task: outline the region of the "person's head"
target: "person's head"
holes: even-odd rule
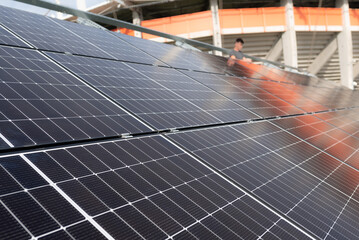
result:
[[[235,42],[235,49],[238,51],[240,51],[243,47],[244,42],[242,38],[237,38]]]

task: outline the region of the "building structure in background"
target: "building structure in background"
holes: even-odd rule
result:
[[[206,42],[220,47],[231,48],[236,37],[240,36],[246,41],[245,53],[252,56],[278,62],[302,69],[321,78],[336,81],[349,88],[353,86],[352,80],[359,82],[359,8],[359,0],[324,0],[320,1],[306,0],[284,0],[280,1],[266,0],[243,1],[223,0],[161,0],[157,1],[121,0],[111,0],[87,10],[92,12],[134,23],[146,27],[175,35]],[[143,34],[126,29],[112,29],[130,35],[162,42],[170,42],[170,40],[147,34]],[[68,18],[73,21],[76,18]],[[109,28],[113,26],[104,26]]]

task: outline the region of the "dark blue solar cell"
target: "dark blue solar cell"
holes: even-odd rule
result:
[[[133,228],[146,239],[162,239],[167,238],[166,234],[153,223],[132,206],[126,206],[124,207],[119,209],[114,212],[117,214]]]
[[[49,184],[35,171],[35,170],[26,163],[24,159],[19,156],[10,156],[12,157],[8,157],[2,158],[0,160],[0,165],[10,173],[23,187],[27,188],[31,188]]]
[[[24,225],[30,232],[36,236],[42,235],[43,234],[54,230],[60,227],[47,213],[38,203],[25,192],[13,194],[2,197],[1,196],[1,200],[9,209]]]
[[[107,239],[105,236],[90,223],[87,221],[85,221],[67,228],[66,230],[70,233],[73,238],[81,240],[94,239],[103,240]]]
[[[134,207],[135,207],[143,214],[153,222],[166,233],[169,235],[172,235],[181,230],[182,230],[182,226],[154,204],[148,200],[144,200],[134,203]],[[164,205],[163,204],[162,202],[160,206]]]
[[[46,153],[42,152],[38,152],[38,153],[27,154],[26,157],[33,163],[53,181],[56,182],[67,180],[72,178],[72,176],[52,158]]]
[[[144,239],[137,233],[114,213],[106,213],[95,218],[96,221],[109,233],[116,239]]]
[[[84,217],[63,197],[54,189],[51,187],[41,187],[43,188],[38,188],[30,190],[30,194],[35,197],[35,198],[60,224],[64,226],[72,224],[76,222],[84,219]]]
[[[109,186],[99,178],[96,176],[88,176],[90,177],[85,177],[80,179],[80,182],[110,208],[116,208],[126,204],[128,202],[118,194]]]
[[[75,180],[70,180],[72,181],[69,181],[58,184],[61,189],[68,195],[84,210],[90,215],[93,216],[99,214],[108,210],[108,209],[99,199],[80,183],[79,182]]]
[[[26,44],[11,33],[0,26],[0,43],[3,44],[14,46],[18,46],[27,47],[29,46]]]
[[[22,190],[22,188],[10,174],[2,168],[0,166],[0,182],[3,184],[0,184],[0,196],[6,194]]]
[[[2,204],[0,204],[0,230],[1,228],[0,235],[0,239],[9,239],[7,240],[16,239],[26,239],[30,238],[30,235],[20,224],[11,214],[12,213],[8,212]]]

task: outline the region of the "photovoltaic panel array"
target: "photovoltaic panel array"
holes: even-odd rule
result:
[[[246,80],[231,76],[225,76],[221,75],[189,71],[181,71],[184,73],[223,95],[247,108],[259,115],[263,117],[271,117],[304,113],[304,112],[294,105],[291,104],[282,99],[275,96],[269,92],[248,82]]]
[[[5,142],[4,138],[8,140],[11,146],[18,147],[69,141],[110,136],[116,136],[123,133],[143,132],[150,130],[113,103],[97,92],[38,52],[33,50],[0,46],[0,98],[1,106],[0,121],[2,140],[0,148],[10,148]]]
[[[16,37],[4,28],[1,25],[0,28],[0,44],[10,45],[17,46],[29,47],[28,45]]]
[[[0,239],[317,239],[355,239],[359,237],[359,206],[358,121],[359,111],[356,107],[359,92],[346,90],[322,80],[265,66],[238,62],[229,67],[225,58],[150,41],[8,8],[0,6]]]
[[[134,61],[144,63],[155,63],[159,61],[145,53],[133,47],[107,31],[95,28],[49,18],[17,10],[2,7],[0,10],[1,15],[0,18],[1,23],[29,42],[36,48],[46,50],[98,57],[130,61]]]
[[[105,230],[114,238],[137,239],[163,239],[169,237],[176,239],[191,239],[202,238],[213,239],[256,238],[260,236],[275,235],[283,233],[302,239],[307,239],[305,235],[236,187],[173,145],[162,137],[155,136],[135,139],[51,150],[0,158],[2,180],[8,182],[7,187],[2,187],[0,196],[3,225],[1,239],[13,237],[45,237],[50,239],[58,235],[83,239],[92,236],[100,237],[100,231]],[[65,199],[70,199],[75,203],[69,204]]]
[[[223,59],[220,65],[213,63],[213,59],[209,58],[207,54],[205,57],[199,53],[195,51],[187,51],[181,48],[171,45],[158,43],[158,42],[143,40],[145,39],[135,38],[127,35],[121,34],[116,33],[116,35],[125,41],[136,46],[136,47],[175,68],[184,69],[188,69],[200,71],[205,71],[217,73],[224,73],[222,66],[226,66]]]
[[[359,234],[357,224],[359,207],[357,195],[357,189],[359,182],[359,169],[352,167],[351,162],[355,162],[353,155],[357,154],[358,149],[341,142],[340,136],[344,139],[350,138],[350,142],[359,143],[359,139],[355,139],[348,134],[341,132],[335,135],[333,126],[325,126],[329,130],[323,131],[325,123],[319,120],[316,124],[311,124],[311,118],[318,119],[313,116],[306,116],[285,119],[233,126],[171,134],[170,137],[191,152],[248,190],[260,199],[269,204],[278,211],[293,220],[301,227],[312,233],[318,238],[327,239],[352,239]],[[332,140],[325,141],[319,141],[329,137],[333,134]],[[303,132],[312,137],[303,137]],[[322,146],[323,142],[327,146]],[[346,155],[340,152],[344,151]],[[286,128],[282,128],[285,124]]]
[[[157,129],[179,128],[193,126],[246,120],[260,117],[248,110],[188,77],[176,70],[169,68],[136,64],[128,64],[116,61],[113,61],[53,53],[46,53],[51,57],[74,73],[114,99],[129,110],[153,126]]]

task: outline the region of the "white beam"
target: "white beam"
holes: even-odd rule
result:
[[[316,74],[317,74],[328,61],[336,51],[338,47],[337,41],[337,37],[336,37],[332,39],[327,45],[314,60],[309,66],[307,70],[307,72],[308,72],[315,75]]]
[[[282,0],[281,3],[282,6],[285,6],[286,18],[286,30],[283,34],[282,36],[283,50],[284,61],[285,65],[290,65],[288,66],[296,67],[298,66],[297,53],[297,44],[295,27],[294,16],[293,5],[293,1],[291,0]]]
[[[336,3],[337,7],[341,8],[342,14],[343,30],[339,33],[337,38],[338,42],[338,49],[340,65],[341,79],[341,85],[353,90],[353,78],[354,80],[353,71],[353,53],[352,39],[350,27],[350,22],[349,5],[348,0],[337,0]]]
[[[270,50],[267,54],[265,58],[267,60],[276,62],[280,57],[282,55],[283,49],[282,37],[280,37],[275,44]]]
[[[218,0],[210,0],[210,5],[212,17],[213,33],[213,45],[217,46],[218,47],[222,47],[222,37],[221,33],[219,17],[218,6]],[[217,55],[222,55],[222,52],[217,51],[213,52]]]

